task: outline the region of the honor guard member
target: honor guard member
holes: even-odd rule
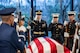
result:
[[[80,53],[80,12],[78,15],[79,22],[78,20],[78,32],[79,38],[78,45],[79,53]]]
[[[78,22],[78,34],[80,37],[80,14],[79,12],[78,17],[79,21]]]
[[[16,31],[15,28],[11,27],[14,23],[14,16],[11,14],[17,9],[13,8],[7,8],[0,10],[0,15],[2,19],[2,24],[0,26],[0,53],[17,53],[17,50],[20,50],[21,53],[25,53],[24,50],[25,48],[23,42],[20,40],[18,40],[18,36]]]
[[[77,25],[75,19],[75,12],[73,11],[69,11],[71,12],[68,12],[69,21],[66,21],[64,22],[65,30],[64,34],[66,46],[72,51],[73,43],[75,33],[76,35],[76,31]]]
[[[19,18],[18,24],[16,28],[16,29],[18,33],[18,37],[26,44],[26,40],[27,32],[26,27],[24,25],[24,18],[26,18],[22,16],[20,20]]]
[[[32,34],[33,32],[32,36],[32,40],[38,37],[41,37],[48,36],[47,24],[46,21],[45,21],[41,19],[42,17],[42,11],[41,10],[37,10],[36,13],[36,17],[35,18],[30,25],[32,30]]]
[[[57,41],[62,44],[63,44],[63,36],[64,36],[63,32],[64,34],[63,29],[64,27],[62,26],[64,25],[58,22],[59,17],[59,13],[56,13],[52,14],[53,17],[52,21],[49,25],[49,32],[50,30],[52,34],[51,38]]]

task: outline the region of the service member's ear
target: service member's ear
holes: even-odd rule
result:
[[[10,16],[10,17],[9,19],[12,26],[14,23],[14,18]]]
[[[12,21],[10,17],[9,20],[12,26]]]
[[[12,20],[11,15],[9,19],[11,23]]]

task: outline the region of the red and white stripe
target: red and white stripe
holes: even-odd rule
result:
[[[57,42],[54,40],[50,38],[46,37],[47,38],[40,37],[35,39],[28,45],[28,48],[26,49],[27,53],[71,53],[71,51]]]

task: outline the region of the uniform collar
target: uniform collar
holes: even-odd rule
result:
[[[71,23],[75,22],[77,21],[73,20],[71,21],[69,22]]]
[[[40,22],[41,22],[41,18],[40,20],[34,20]]]
[[[10,26],[10,25],[6,23],[2,23],[1,25],[5,25]]]
[[[38,21],[41,22],[41,19]]]
[[[51,23],[54,24],[59,24],[57,23]]]

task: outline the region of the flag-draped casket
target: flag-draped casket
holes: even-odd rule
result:
[[[34,39],[28,46],[27,50],[26,48],[27,53],[71,53],[71,51],[64,46],[63,46],[54,40],[48,37],[41,37]]]

